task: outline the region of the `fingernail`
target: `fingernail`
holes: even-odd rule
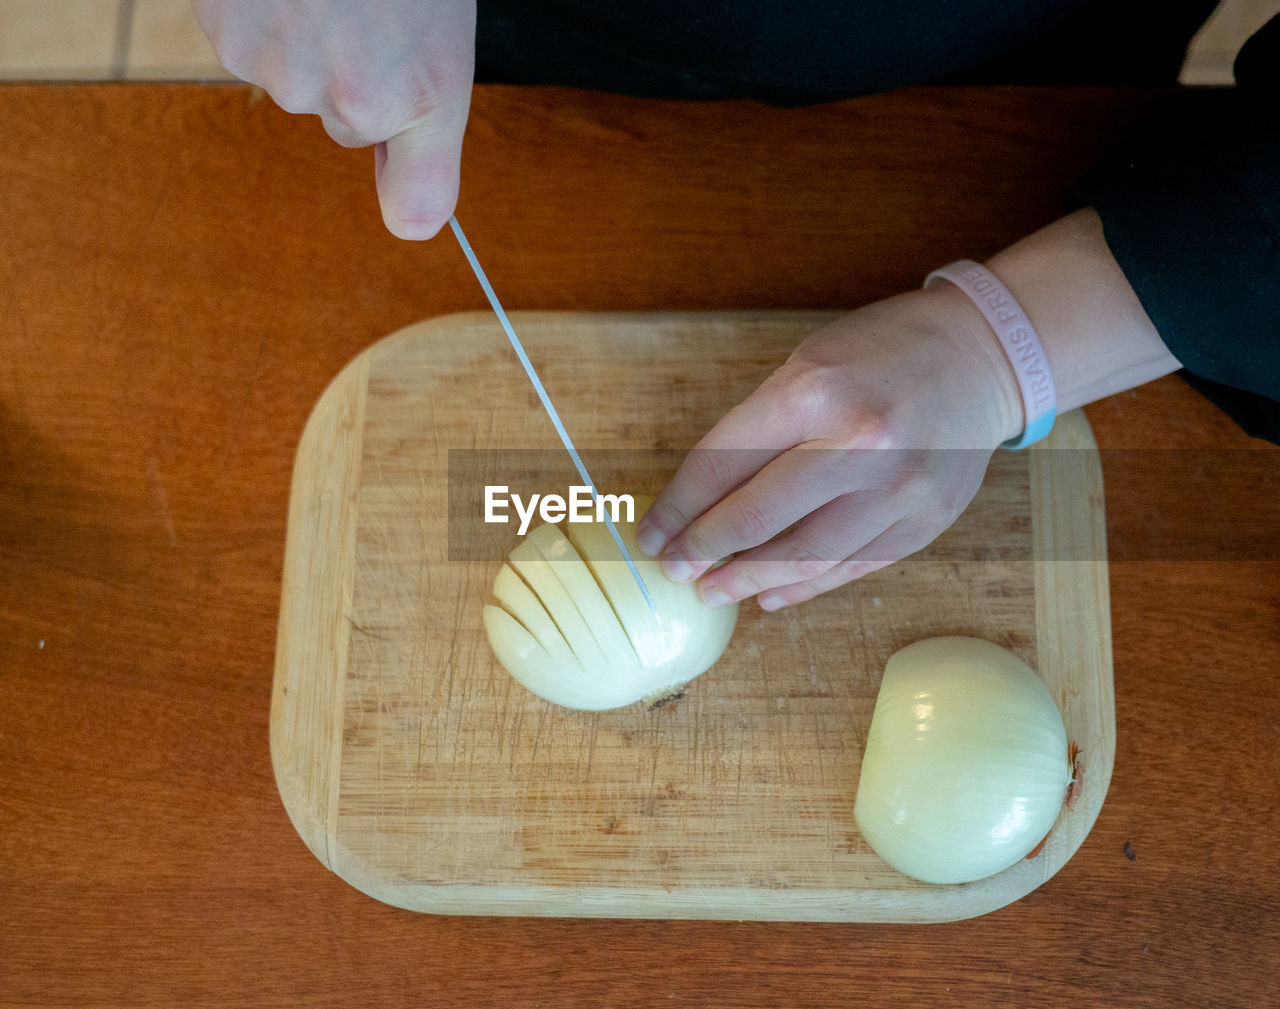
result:
[[[718,586],[705,586],[699,589],[700,597],[705,605],[712,607],[716,607],[724,605],[732,601],[731,596]]]
[[[386,220],[388,230],[397,237],[409,241],[424,241],[434,237],[441,230],[442,224],[437,220],[426,217],[418,217],[411,215],[405,215],[394,219]]]
[[[758,598],[758,603],[762,610],[773,611],[781,608],[786,605],[786,600],[778,594],[772,593],[765,593]]]
[[[652,557],[657,555],[665,544],[663,535],[655,526],[643,520],[637,528],[637,543],[641,551],[646,555]]]
[[[663,572],[669,580],[678,583],[684,583],[690,581],[694,576],[693,568],[687,560],[677,555],[671,555],[662,557],[660,562]]]

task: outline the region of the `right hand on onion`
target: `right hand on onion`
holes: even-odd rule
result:
[[[447,221],[457,201],[461,147],[469,108],[474,62],[475,0],[194,0],[195,14],[227,71],[264,88],[285,111],[320,115],[327,133],[343,147],[375,146],[375,177],[384,220],[391,233],[406,239],[430,239]]]
[[[707,605],[721,605],[755,595],[766,610],[799,603],[920,550],[953,523],[976,493],[995,447],[1021,430],[1022,408],[1014,378],[984,318],[962,293],[946,285],[877,302],[843,317],[810,336],[758,390],[731,411],[696,445],[639,526],[639,544],[648,555],[661,554],[664,573],[677,583],[698,579],[699,594]]]

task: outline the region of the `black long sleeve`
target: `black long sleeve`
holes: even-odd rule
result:
[[[1249,41],[1235,62],[1236,88],[1191,91],[1079,182],[1069,194],[1069,206],[1093,205],[1101,217],[1108,244],[1166,345],[1186,369],[1184,376],[1252,435],[1280,443],[1280,15]]]

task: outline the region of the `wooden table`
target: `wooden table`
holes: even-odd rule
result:
[[[311,405],[342,364],[377,338],[416,319],[484,305],[454,243],[403,244],[381,230],[369,153],[334,148],[314,119],[291,118],[245,86],[94,85],[0,87],[0,654],[0,1006],[597,1005],[853,1006],[904,1005],[1260,1006],[1272,998],[1280,956],[1280,730],[1280,519],[1258,480],[1273,479],[1280,461],[1173,377],[1090,407],[1108,484],[1118,744],[1111,794],[1085,847],[1049,884],[995,915],[951,925],[906,927],[422,917],[374,902],[322,869],[290,827],[271,779],[267,727],[288,487],[295,445]],[[640,102],[558,91],[485,88],[475,95],[459,214],[510,308],[605,309],[847,308],[915,285],[928,268],[961,255],[981,257],[1058,214],[1063,187],[1166,94],[1087,90],[916,90],[802,111]]]

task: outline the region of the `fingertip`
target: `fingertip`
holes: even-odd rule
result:
[[[652,523],[646,518],[641,520],[636,531],[637,544],[641,552],[648,557],[655,557],[661,552],[667,541],[665,534],[657,527],[656,523]]]
[[[398,238],[413,241],[422,241],[432,238],[441,231],[454,211],[457,198],[457,188],[442,189],[428,185],[419,187],[383,187],[379,193],[380,205],[384,222],[389,231]]]
[[[412,210],[406,211],[400,208],[391,208],[383,207],[383,219],[387,228],[395,237],[410,241],[425,241],[436,236],[447,222],[449,214],[440,219],[437,215],[419,215]]]
[[[647,508],[637,525],[637,542],[641,549],[647,556],[656,557],[676,539],[683,527],[666,506],[664,499],[665,492]]]
[[[693,567],[688,560],[681,556],[673,554],[661,557],[660,566],[665,576],[671,581],[678,584],[686,583],[693,580],[695,576]]]
[[[699,596],[704,605],[715,608],[726,605],[734,601],[731,595],[720,586],[709,584],[701,584],[698,590]]]
[[[757,598],[758,605],[763,610],[772,612],[785,607],[789,605],[788,601],[778,593],[770,592],[760,594]]]
[[[454,150],[420,150],[410,141],[398,137],[375,148],[375,168],[378,198],[384,222],[389,231],[398,238],[414,241],[431,239],[440,232],[455,209],[459,191],[458,152]]]

